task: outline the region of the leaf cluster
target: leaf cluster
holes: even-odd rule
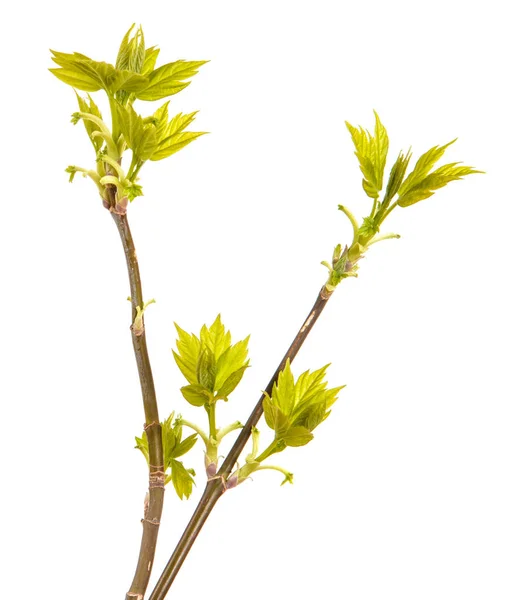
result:
[[[358,263],[370,245],[381,240],[401,237],[394,233],[378,235],[383,222],[397,206],[406,207],[428,198],[437,190],[468,175],[482,172],[455,162],[433,169],[448,147],[453,144],[454,140],[442,146],[434,146],[418,158],[414,169],[405,177],[412,155],[410,148],[406,153],[400,152],[390,171],[382,200],[379,199],[384,183],[385,168],[389,146],[389,138],[387,132],[378,115],[375,111],[375,124],[374,133],[346,122],[347,127],[351,135],[363,177],[362,185],[365,192],[373,201],[371,212],[368,216],[364,217],[360,226],[354,216],[346,207],[339,205],[339,209],[346,214],[353,228],[353,238],[351,244],[344,247],[337,245],[334,250],[331,264],[323,261],[329,272],[326,288],[331,293],[341,281],[350,276],[357,276]]]
[[[177,459],[186,454],[195,444],[198,437],[196,433],[182,439],[182,426],[178,420],[174,422],[174,411],[165,421],[161,423],[162,431],[162,440],[164,456],[164,466],[166,477],[166,483],[170,481],[172,482],[176,492],[180,499],[187,498],[191,495],[194,482],[195,471],[192,469],[188,469]],[[136,443],[136,448],[140,450],[149,464],[149,454],[148,443],[146,432],[143,432],[142,437],[135,437]]]
[[[98,180],[92,177],[100,189],[104,200],[109,201],[108,194],[103,192],[103,186],[117,186],[117,203],[121,205],[143,193],[140,186],[136,187],[137,175],[146,160],[161,160],[174,154],[205,133],[185,131],[195,118],[196,112],[186,114],[180,113],[168,119],[168,102],[149,116],[138,115],[133,106],[135,100],[152,101],[160,100],[178,93],[189,85],[191,79],[207,61],[194,61],[178,60],[155,68],[160,49],[155,46],[146,48],[144,34],[140,26],[133,34],[133,24],[122,40],[115,64],[97,61],[81,53],[65,53],[51,50],[52,58],[57,67],[50,70],[56,77],[76,90],[87,92],[87,97],[83,98],[76,92],[79,109],[73,116],[72,123],[82,120],[96,152]],[[100,111],[89,93],[103,90],[108,96],[111,115],[111,128],[104,122]],[[122,170],[121,161],[123,154],[129,148],[132,152],[132,160],[127,174]],[[86,173],[91,177],[91,171],[73,167]]]
[[[177,350],[172,352],[177,365],[189,384],[180,389],[184,397],[193,406],[206,406],[214,403],[220,399],[227,401],[229,396],[235,389],[240,382],[245,371],[249,367],[248,352],[248,337],[232,345],[230,332],[226,330],[219,314],[210,328],[205,325],[201,328],[199,336],[188,333],[175,324],[178,333]]]
[[[313,439],[313,430],[329,416],[331,407],[337,399],[339,392],[344,386],[327,389],[327,383],[324,379],[326,375],[327,365],[314,372],[306,371],[295,381],[289,360],[274,385],[271,397],[266,392],[263,401],[263,406],[266,423],[275,433],[275,441],[269,454],[283,450],[287,446],[304,446]]]

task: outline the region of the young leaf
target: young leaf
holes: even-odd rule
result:
[[[126,70],[141,74],[144,63],[145,57],[145,52],[144,35],[141,26],[136,32],[134,36],[130,40],[130,35],[135,25],[133,24],[124,37],[121,44],[117,58],[115,68],[121,70]]]
[[[302,446],[308,444],[312,440],[314,436],[308,429],[303,426],[296,426],[291,428],[285,433],[283,435],[281,439],[285,442],[287,446],[293,447]]]
[[[434,146],[419,158],[413,170],[404,181],[398,190],[398,193],[401,198],[404,194],[422,181],[429,173],[434,166],[442,157],[446,149],[456,141],[455,139],[442,146]]]
[[[445,186],[452,181],[458,180],[470,174],[483,173],[468,166],[456,166],[460,163],[450,163],[439,168],[422,179],[413,186],[408,188],[398,199],[398,205],[404,207],[412,205],[433,195],[436,190]]]
[[[196,384],[192,384],[181,388],[181,392],[184,397],[191,405],[200,407],[204,405],[209,402],[212,396],[208,394],[206,389],[204,386]]]
[[[89,103],[76,92],[76,95],[78,102],[80,112],[87,113],[95,116],[102,120],[101,112],[89,94],[88,95]],[[88,135],[97,153],[100,150],[103,144],[103,139],[99,137],[92,137],[92,134],[97,131],[101,131],[97,124],[89,120],[83,119],[83,122]]]
[[[148,75],[154,70],[155,66],[160,50],[154,46],[147,49],[146,48],[144,62],[142,70],[142,75]]]
[[[156,151],[150,157],[152,161],[161,160],[168,157],[177,152],[199,137],[206,134],[208,132],[183,132],[171,137],[165,142],[161,143]]]
[[[179,368],[190,384],[198,384],[196,373],[196,368],[201,345],[199,339],[193,334],[189,334],[186,332],[175,323],[178,335],[177,346],[178,354],[173,351],[175,360]]]
[[[391,170],[386,188],[384,201],[387,205],[393,197],[397,194],[405,175],[411,156],[411,150],[405,155],[401,151]]]
[[[234,390],[237,387],[241,380],[245,371],[249,367],[246,365],[233,372],[225,381],[219,388],[215,388],[219,396],[227,401],[227,398]]]
[[[214,387],[216,376],[216,365],[214,352],[207,347],[203,347],[203,348],[199,355],[196,370],[197,379],[200,385],[212,392],[214,391]]]
[[[172,460],[170,465],[172,482],[179,499],[188,499],[192,492],[194,481],[193,476],[195,472],[191,469],[187,470],[181,462],[176,460]]]
[[[49,71],[59,79],[74,88],[82,91],[93,92],[100,90],[102,86],[96,77],[93,77],[77,67],[73,64],[64,63],[67,67],[49,69]],[[53,60],[57,62],[54,56]]]
[[[116,103],[116,108],[121,129],[127,144],[137,158],[142,161],[148,160],[155,150],[157,146],[157,142],[156,129],[153,123],[145,123],[142,117],[135,112],[133,106],[127,104],[126,108]]]
[[[220,357],[231,345],[231,335],[229,331],[226,331],[221,321],[221,316],[218,315],[213,323],[209,328],[205,324],[202,328],[200,334],[200,339],[202,344],[211,351],[216,362]]]
[[[144,432],[142,438],[136,437],[135,436],[136,445],[137,443],[136,448],[140,450],[144,456],[148,464],[149,462],[149,454],[148,443],[147,438],[145,433]]]
[[[188,61],[180,60],[175,62],[164,65],[154,70],[149,73],[149,84],[143,89],[136,93],[136,98],[143,100],[152,101],[161,99],[176,94],[189,85],[190,82],[184,82],[198,73],[198,68],[208,61]]]
[[[249,365],[248,356],[248,344],[250,336],[246,338],[229,347],[219,358],[217,362],[217,374],[215,384],[215,389],[220,390],[229,377],[234,373]]]
[[[338,392],[343,387],[328,389],[324,379],[328,365],[314,372],[306,371],[294,382],[289,360],[286,367],[280,374],[277,381],[274,385],[271,399],[266,394],[263,403],[267,424],[276,432],[276,439],[282,439],[286,445],[303,445],[311,441],[310,432],[326,419],[329,413],[329,409],[337,399]]]
[[[359,161],[360,168],[364,178],[362,184],[367,195],[373,199],[377,199],[382,188],[385,167],[389,144],[387,132],[380,120],[377,113],[374,110],[375,118],[375,129],[374,136],[360,127],[356,128],[346,121],[346,125],[351,135],[356,151],[355,153]]]
[[[184,132],[184,129],[192,123],[196,115],[196,111],[185,115],[181,113],[177,114],[160,132],[159,142],[156,150],[150,160],[160,160],[169,156],[177,152],[191,142],[206,132]]]
[[[195,433],[189,436],[175,446],[175,447],[169,454],[169,459],[179,458],[188,452],[196,443],[199,435]]]

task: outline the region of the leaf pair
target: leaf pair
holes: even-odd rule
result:
[[[182,440],[182,426],[177,422],[173,423],[174,413],[172,413],[165,421],[161,423],[162,431],[162,440],[164,456],[164,469],[167,476],[166,481],[171,480],[180,499],[187,498],[191,495],[194,482],[193,476],[196,474],[193,469],[186,469],[181,461],[176,459],[184,455],[193,447],[197,440],[197,433],[191,435]],[[137,447],[143,454],[149,465],[149,457],[148,442],[145,431],[141,438],[135,437]],[[169,468],[169,475],[167,472]]]
[[[277,381],[274,385],[271,396],[265,393],[263,407],[266,421],[268,426],[275,431],[275,437],[278,444],[274,446],[272,452],[279,452],[287,446],[300,446],[305,445],[313,439],[312,431],[329,416],[331,407],[338,398],[338,393],[344,386],[328,389],[327,383],[324,379],[328,365],[314,372],[305,371],[295,382],[289,360],[280,374]]]
[[[75,88],[83,91],[92,92],[104,89],[110,96],[121,90],[134,93],[144,89],[148,86],[148,78],[144,76],[126,69],[118,69],[106,62],[95,61],[86,56],[79,53],[67,54],[51,50],[53,55],[52,59],[60,68],[49,69],[52,73],[62,81]]]
[[[191,404],[195,406],[202,406],[211,404],[220,399],[226,400],[240,382],[245,371],[249,367],[248,352],[248,345],[249,337],[231,346],[231,333],[226,331],[219,314],[209,329],[205,324],[201,329],[199,337],[188,333],[175,324],[178,333],[177,352],[173,351],[175,362],[190,385],[180,388],[184,398]]]
[[[92,92],[104,89],[110,97],[116,96],[119,102],[124,105],[131,94],[132,100],[137,99],[148,101],[155,101],[176,94],[189,85],[189,79],[196,75],[200,66],[204,65],[207,61],[192,61],[178,60],[155,69],[155,64],[160,50],[154,46],[145,50],[144,35],[140,27],[133,38],[129,37],[134,26],[133,24],[122,40],[115,66],[109,63],[96,61],[80,53],[63,53],[52,50],[52,59],[60,68],[49,69],[57,78],[76,89]]]

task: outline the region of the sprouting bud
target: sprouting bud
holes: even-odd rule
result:
[[[144,331],[144,322],[143,320],[144,312],[149,305],[155,303],[154,298],[144,304],[142,307],[138,306],[136,308],[137,314],[131,327],[132,330],[135,336],[139,336],[143,335]],[[129,296],[128,300],[131,301],[131,299]]]
[[[238,479],[238,475],[234,474],[225,482],[224,487],[225,485],[225,490],[228,490],[233,488],[237,486],[239,482]]]

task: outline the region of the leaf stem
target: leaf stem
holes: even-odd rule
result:
[[[206,433],[199,427],[195,424],[182,418],[178,422],[183,426],[184,426],[188,427],[194,431],[199,435],[206,445],[206,447],[209,443],[209,439]]]
[[[142,538],[136,571],[130,589],[127,593],[126,600],[144,597],[149,581],[154,558],[163,505],[165,478],[161,428],[151,367],[147,350],[146,337],[144,329],[138,336],[132,327],[132,339],[142,393],[145,417],[145,429],[149,450],[149,499],[144,511]],[[127,263],[131,294],[132,314],[131,321],[133,324],[138,313],[138,307],[144,306],[139,267],[134,244],[126,215],[111,213],[120,235]]]
[[[198,535],[214,507],[226,488],[225,484],[248,440],[252,432],[263,413],[263,404],[264,392],[260,398],[218,472],[216,477],[209,480],[197,507],[167,565],[160,577],[151,595],[149,600],[164,600],[174,580]],[[322,287],[310,312],[278,366],[265,389],[266,393],[271,394],[273,386],[288,360],[292,362],[327,303],[333,293]]]
[[[353,245],[357,241],[358,237],[358,233],[359,227],[355,217],[351,211],[347,207],[343,205],[338,205],[339,210],[343,212],[347,217],[352,225],[353,231],[353,239],[351,245]]]

